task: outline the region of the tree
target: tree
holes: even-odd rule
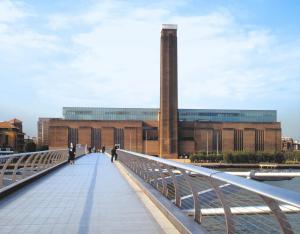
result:
[[[28,142],[25,146],[25,152],[35,152],[36,150],[36,144],[32,141]]]
[[[43,146],[38,146],[37,149],[37,151],[42,151],[49,150],[49,147],[46,145],[41,145]]]

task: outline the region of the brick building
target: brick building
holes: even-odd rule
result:
[[[9,149],[13,151],[22,152],[24,149],[24,135],[22,127],[22,121],[21,121],[17,119],[12,119],[12,120],[0,122],[0,148],[3,149]]]
[[[115,144],[120,144],[121,148],[168,158],[175,158],[179,155],[193,153],[199,151],[217,151],[221,152],[238,151],[281,151],[281,124],[277,120],[277,113],[273,110],[222,110],[190,109],[178,109],[177,66],[177,25],[163,25],[161,33],[160,98],[160,108],[99,108],[67,107],[63,108],[63,119],[49,119],[49,148],[65,148],[70,142],[78,143],[98,148],[102,146],[111,147]]]
[[[37,138],[37,145],[40,146],[48,146],[49,144],[48,140],[49,134],[49,122],[50,118],[39,118],[38,120],[37,127],[38,131]]]
[[[288,137],[282,137],[281,142],[282,151],[296,151],[300,150],[300,142],[297,140],[292,139],[294,138]]]

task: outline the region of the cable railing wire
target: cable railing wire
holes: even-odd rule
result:
[[[208,232],[217,233],[300,233],[299,221],[300,215],[300,194],[295,192],[239,177],[222,172],[192,165],[183,164],[173,161],[124,150],[118,150],[119,160],[137,175],[156,189],[185,213],[190,216],[194,216],[194,220],[204,227]]]

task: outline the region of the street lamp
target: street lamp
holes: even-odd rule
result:
[[[133,129],[130,129],[130,152],[131,150],[131,130]]]
[[[146,138],[145,147],[145,154],[147,154],[147,130],[145,130],[146,134]]]
[[[207,157],[208,155],[208,130],[206,133],[207,138],[206,136],[207,139],[205,140],[207,140],[206,145]]]

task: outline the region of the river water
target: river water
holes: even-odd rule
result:
[[[300,177],[296,177],[290,180],[274,181],[263,181],[263,183],[266,183],[275,186],[290,190],[295,191],[299,193],[300,193]],[[234,168],[229,168],[225,169],[221,169],[223,171],[250,171],[253,169],[241,168],[242,169]],[[292,171],[296,171],[300,172],[300,170],[293,169]],[[221,170],[220,169],[216,169],[219,170]],[[300,197],[300,194],[299,195]]]
[[[300,193],[300,177],[296,177],[290,180],[278,181],[267,181],[263,183],[266,183],[283,188],[290,190],[296,191],[296,192]],[[299,195],[300,197],[300,194]]]

